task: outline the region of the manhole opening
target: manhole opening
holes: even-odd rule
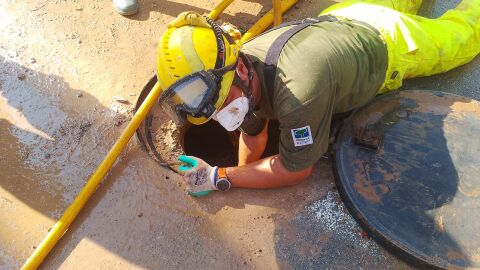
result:
[[[185,154],[198,157],[204,160],[211,165],[222,166],[234,166],[238,161],[237,155],[238,151],[238,136],[237,132],[228,132],[220,125],[214,121],[209,121],[202,125],[190,125],[184,133],[182,142],[184,142],[182,146]]]
[[[154,106],[149,114],[150,119],[148,129],[145,120],[137,131],[137,136],[140,142],[145,145],[145,149],[155,160],[163,162],[172,163],[177,162],[177,157],[182,154],[192,155],[201,158],[212,165],[219,166],[235,166],[238,162],[238,139],[240,134],[238,131],[232,132],[228,132],[217,122],[212,120],[202,125],[188,125],[180,127],[170,121],[163,111],[160,106]],[[279,134],[279,125],[278,121],[269,120],[268,142],[262,157],[274,155],[278,153]],[[157,81],[156,76],[152,76],[143,89],[137,101],[135,110],[137,110]],[[154,149],[153,151],[147,149]]]
[[[238,139],[240,134],[238,131],[230,132],[226,131],[222,126],[215,121],[210,121],[202,125],[191,125],[183,132],[181,141],[184,152],[188,155],[199,157],[212,165],[219,166],[235,166],[238,162]],[[268,132],[269,137],[267,145],[262,157],[273,155],[278,153],[279,130],[279,125],[277,121],[270,121]]]

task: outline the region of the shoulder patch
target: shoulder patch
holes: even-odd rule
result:
[[[292,136],[295,147],[302,146],[313,144],[313,140],[312,138],[310,126],[309,125],[304,127],[300,128],[291,129]]]

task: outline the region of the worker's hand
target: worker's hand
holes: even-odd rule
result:
[[[208,194],[211,190],[217,190],[215,183],[218,167],[213,167],[201,159],[191,156],[186,156],[182,155],[178,157],[179,162],[180,161],[186,164],[179,167],[180,174],[182,174],[186,183],[188,193],[193,196],[204,196]]]
[[[176,27],[177,28],[187,25],[198,26],[202,27],[211,28],[211,27],[208,23],[205,17],[198,13],[191,11],[187,11],[179,14],[176,19],[169,23],[168,28]]]

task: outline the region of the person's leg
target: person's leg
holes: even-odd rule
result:
[[[411,21],[407,26],[412,38],[417,45],[418,49],[413,52],[401,56],[399,60],[405,62],[408,67],[403,78],[426,76],[445,72],[467,63],[480,53],[480,0],[463,0],[456,8],[448,11],[440,17],[436,19],[427,19],[419,16],[407,15]]]
[[[351,0],[335,4],[322,11],[322,15],[330,12],[336,10],[343,8],[348,7],[354,4],[365,4],[382,6],[391,9],[404,13],[412,14],[416,14],[422,4],[423,0]]]
[[[429,19],[411,14],[406,14],[378,4],[373,4],[357,1],[337,9],[328,9],[322,13],[350,19],[354,19],[368,23],[378,29],[387,46],[388,51],[389,63],[385,81],[381,93],[401,87],[403,79],[442,73],[469,62],[480,52],[480,0],[463,0],[456,9],[447,12],[438,19]]]

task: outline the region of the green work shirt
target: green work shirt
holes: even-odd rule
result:
[[[339,21],[335,22],[321,22],[310,26],[297,33],[286,43],[278,59],[272,101],[266,89],[263,67],[266,55],[270,46],[277,37],[292,26],[283,27],[260,36],[244,44],[242,52],[251,59],[258,74],[262,88],[260,106],[257,115],[270,119],[277,119],[280,124],[280,133],[279,152],[282,163],[290,171],[302,170],[314,164],[328,149],[330,127],[332,115],[349,111],[365,104],[376,95],[384,80],[387,67],[387,52],[385,44],[371,28],[349,21]]]

